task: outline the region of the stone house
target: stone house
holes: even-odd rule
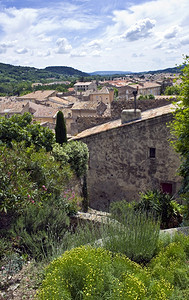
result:
[[[80,140],[87,144],[90,152],[88,178],[88,188],[90,200],[90,206],[96,209],[108,211],[111,202],[122,200],[130,201],[139,199],[139,193],[154,189],[160,189],[171,194],[177,193],[180,186],[180,177],[176,175],[176,171],[180,163],[179,157],[170,144],[169,140],[170,136],[170,132],[167,123],[171,122],[173,117],[172,113],[174,105],[170,104],[165,106],[142,112],[137,121],[135,114],[128,119],[126,123],[122,123],[121,119],[112,121],[86,130],[80,133],[72,139]]]
[[[49,122],[47,123],[55,124],[54,117],[56,114],[57,113],[57,109],[43,105],[37,104],[30,101],[23,107],[22,112],[22,114],[26,112],[28,112],[32,114],[33,116],[33,121],[38,121],[36,122],[42,123]]]
[[[112,102],[114,99],[114,89],[108,89],[107,87],[103,87],[101,90],[94,92],[92,92],[89,96],[90,101],[98,102],[102,102],[107,105],[112,103]]]
[[[95,91],[97,90],[97,86],[95,81],[91,81],[93,82],[78,82],[74,84],[74,88],[75,92],[82,91],[92,90]]]
[[[128,84],[124,86],[120,86],[118,89],[118,95],[120,99],[122,99],[129,100],[132,96],[133,98],[133,91],[138,91],[138,96],[141,95],[145,96],[146,95],[152,94],[152,95],[156,96],[161,94],[161,84],[159,84],[155,82],[139,82],[141,83],[133,84]]]

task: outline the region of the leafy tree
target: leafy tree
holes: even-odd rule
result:
[[[189,56],[184,57],[184,67],[181,74],[180,78],[182,79],[181,87],[181,91],[179,99],[180,101],[176,110],[174,114],[174,120],[172,124],[172,132],[176,138],[173,142],[176,151],[180,154],[181,158],[181,164],[179,170],[179,174],[183,177],[182,186],[181,192],[186,196],[188,208],[189,208]],[[189,212],[188,215],[189,218]]]
[[[63,113],[61,112],[63,111],[59,111],[57,114],[56,125],[55,130],[56,138],[56,142],[60,144],[61,146],[63,143],[67,143],[67,133],[66,126]]]
[[[54,133],[48,128],[46,128],[39,125],[41,124],[35,123],[36,124],[31,124],[32,119],[32,115],[28,113],[24,113],[23,115],[14,115],[10,118],[2,117],[0,117],[0,142],[7,144],[9,146],[11,146],[13,141],[22,142],[20,141],[25,141],[26,145],[30,147],[33,143],[38,151],[42,147],[46,148],[46,151],[50,151],[52,149],[52,145],[54,142]]]
[[[165,91],[165,95],[179,95],[181,90],[180,86],[178,85],[174,85],[176,86],[172,86],[166,87]]]

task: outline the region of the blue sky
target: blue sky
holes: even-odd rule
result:
[[[53,65],[70,66],[86,72],[101,70],[143,71],[160,69],[174,66],[183,62],[183,55],[188,55],[189,43],[189,0],[135,0],[131,1],[119,0],[71,0],[67,1],[31,0],[18,1],[12,0],[0,1],[0,62],[40,68]]]

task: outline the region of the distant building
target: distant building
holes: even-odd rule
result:
[[[95,82],[94,81],[92,82],[78,82],[74,84],[74,88],[75,92],[82,91],[92,90],[95,91],[97,90],[97,86]]]
[[[103,87],[102,89],[98,91],[92,92],[89,96],[90,101],[97,102],[102,102],[107,105],[112,103],[111,102],[114,100],[114,89],[110,89],[106,87]]]

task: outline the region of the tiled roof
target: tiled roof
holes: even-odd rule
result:
[[[45,90],[41,91],[36,91],[32,93],[30,93],[26,95],[19,97],[16,98],[19,100],[25,99],[29,100],[31,99],[34,100],[32,99],[39,100],[45,100],[45,99],[50,97],[50,96],[57,91],[54,90]]]
[[[141,84],[136,84],[132,85],[133,88],[137,88],[138,87],[140,89],[152,88],[161,87],[161,85],[155,82],[145,82]]]
[[[34,111],[33,116],[37,118],[48,117],[52,117],[56,114],[57,110],[58,109],[54,109],[54,108],[39,104],[34,103],[32,102],[28,102],[29,109],[32,109]]]
[[[69,104],[69,101],[61,98],[59,97],[53,96],[55,97],[49,97],[49,101],[51,101],[51,100],[59,104],[65,105]]]
[[[109,94],[109,89],[107,87],[103,87],[103,88],[97,91],[91,93],[91,94],[96,95],[105,94]]]
[[[70,108],[60,108],[62,109],[58,109],[63,112],[64,118],[67,119],[72,117],[72,112]],[[54,117],[56,117],[56,115],[58,112],[57,110],[57,112]]]
[[[0,101],[0,113],[2,114],[9,113],[13,114],[14,113],[21,113],[21,110],[22,112],[24,106],[26,103],[26,101],[22,102],[16,101],[9,101],[11,100],[4,102]]]
[[[98,102],[94,101],[96,102],[92,101],[79,101],[81,102],[77,102],[72,106],[72,110],[81,110],[79,109],[86,110],[96,110],[97,106],[98,106]]]
[[[75,86],[84,86],[89,85],[93,82],[78,82],[73,85]]]
[[[154,118],[160,116],[164,115],[169,114],[174,111],[175,107],[173,104],[171,104],[165,106],[149,110],[145,111],[141,113],[141,119],[135,120],[128,123],[122,124],[120,119],[108,122],[101,125],[99,125],[83,131],[82,132],[77,134],[78,135],[72,138],[73,139],[78,139],[103,132],[116,128],[123,126],[127,126],[130,124],[141,122],[145,120]]]

